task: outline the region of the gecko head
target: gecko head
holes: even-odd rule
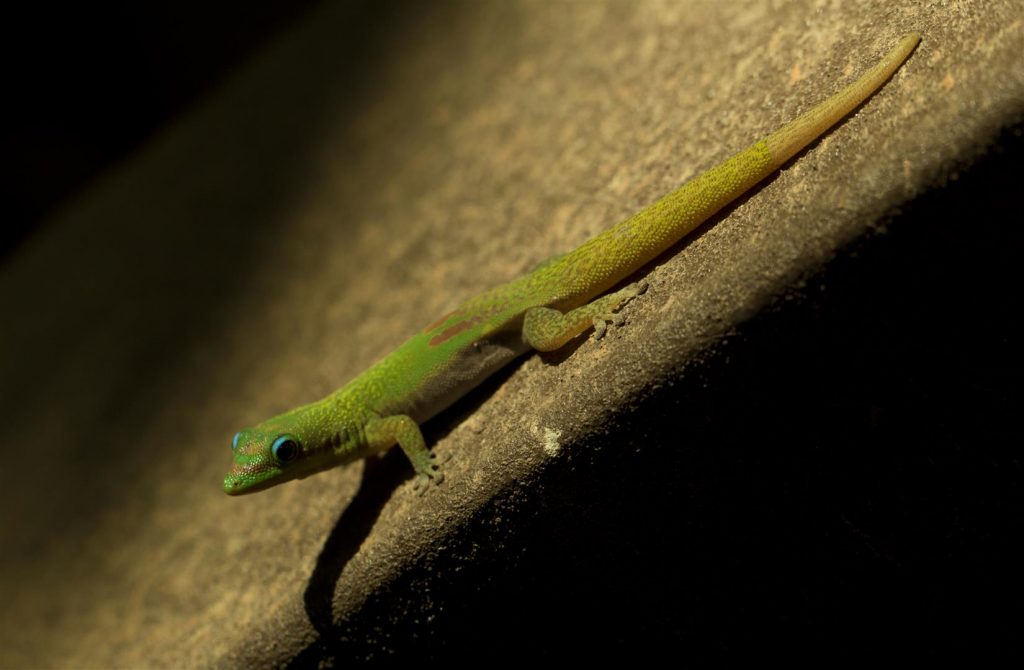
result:
[[[285,415],[236,433],[232,441],[232,467],[224,477],[223,486],[224,492],[232,496],[256,492],[286,481],[307,476],[331,466],[330,457],[340,442],[340,435],[322,436],[298,422],[288,420]]]

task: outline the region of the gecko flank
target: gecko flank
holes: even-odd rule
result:
[[[414,465],[417,490],[424,491],[430,482],[440,483],[443,477],[418,425],[452,403],[498,369],[529,350],[556,350],[592,326],[599,338],[609,323],[622,323],[618,308],[645,290],[643,282],[606,293],[775,170],[867,99],[896,71],[920,41],[918,33],[909,34],[856,81],[787,124],[571,252],[547,262],[529,274],[476,296],[418,333],[385,358],[324,399],[287,412],[236,434],[232,442],[233,464],[223,483],[225,492],[234,495],[252,492],[352,461],[398,444]]]

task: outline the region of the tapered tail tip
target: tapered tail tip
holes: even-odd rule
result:
[[[916,47],[920,42],[922,38],[921,33],[914,31],[916,32],[911,32],[903,36],[900,41],[900,45],[908,51],[909,51]]]

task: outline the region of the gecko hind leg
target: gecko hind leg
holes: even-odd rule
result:
[[[536,307],[529,310],[524,314],[523,335],[526,342],[533,348],[539,351],[553,351],[563,346],[589,327],[594,327],[596,339],[600,339],[606,333],[608,322],[620,327],[625,321],[623,315],[617,311],[626,303],[647,290],[648,285],[645,280],[630,285],[616,292],[602,296],[586,304],[565,313],[546,307]]]

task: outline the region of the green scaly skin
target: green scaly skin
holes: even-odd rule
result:
[[[527,275],[479,295],[416,334],[387,357],[326,398],[281,414],[234,436],[232,469],[224,478],[224,492],[233,495],[250,493],[343,464],[399,444],[414,466],[418,491],[443,480],[436,461],[426,446],[418,425],[452,403],[495,371],[529,349],[556,350],[593,325],[599,337],[609,323],[622,323],[616,310],[647,287],[640,282],[610,294],[604,293],[659,255],[715,213],[783,165],[791,157],[847,115],[890,78],[918,44],[921,36],[912,32],[858,80],[778,130],[569,253],[552,260]]]

